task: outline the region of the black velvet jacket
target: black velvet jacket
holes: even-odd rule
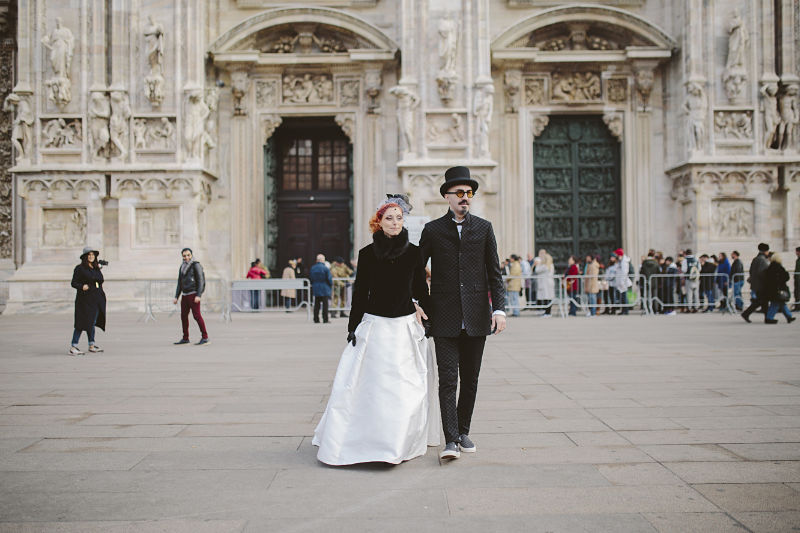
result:
[[[365,313],[391,318],[409,315],[416,311],[411,298],[417,299],[420,306],[427,312],[429,295],[424,264],[418,247],[408,242],[408,233],[405,227],[397,237],[389,239],[380,230],[373,235],[373,243],[363,248],[359,252],[356,277],[353,288],[351,312],[347,331],[354,332]]]

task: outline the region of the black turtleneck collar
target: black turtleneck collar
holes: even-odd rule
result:
[[[375,254],[379,260],[390,260],[398,258],[405,252],[409,245],[408,232],[405,226],[396,237],[391,238],[387,237],[383,231],[379,230],[373,234],[373,241]]]

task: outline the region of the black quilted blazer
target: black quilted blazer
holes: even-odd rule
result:
[[[468,336],[485,336],[491,334],[491,315],[494,310],[505,310],[505,291],[498,260],[496,241],[491,222],[468,213],[463,223],[461,239],[458,234],[452,211],[448,210],[447,214],[426,224],[421,235],[420,246],[424,262],[431,258],[431,278],[430,303],[431,335],[435,337],[458,337],[463,325]],[[491,303],[489,297],[491,291]]]

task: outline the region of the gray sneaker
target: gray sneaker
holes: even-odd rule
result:
[[[470,440],[467,434],[462,434],[459,438],[459,445],[462,452],[468,453],[472,453],[476,452],[476,447],[474,443]]]
[[[453,442],[446,443],[444,450],[440,454],[440,459],[456,459],[460,457],[460,454],[457,443]]]

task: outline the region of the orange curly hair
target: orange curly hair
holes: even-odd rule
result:
[[[390,208],[395,207],[402,210],[402,208],[396,203],[393,202],[382,205],[377,211],[371,218],[369,222],[370,229],[373,234],[381,229],[380,223],[386,211]]]

